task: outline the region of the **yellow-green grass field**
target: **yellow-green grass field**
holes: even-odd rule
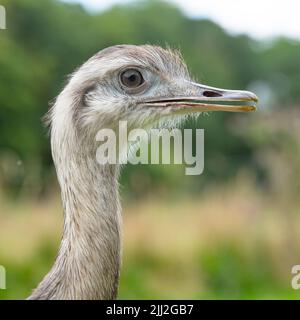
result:
[[[273,199],[256,190],[255,186],[250,183],[250,179],[241,178],[222,186],[205,191],[198,198],[176,200],[152,198],[138,202],[123,204],[124,234],[123,262],[119,294],[119,299],[231,299],[300,298],[300,292],[291,288],[291,266],[300,263],[300,221],[299,208],[290,208],[286,211]],[[0,299],[25,299],[52,265],[61,236],[62,220],[60,202],[58,197],[42,202],[33,202],[21,201],[14,203],[1,199],[0,212],[1,231],[0,236],[0,265],[5,266],[7,273],[7,290],[0,290]]]

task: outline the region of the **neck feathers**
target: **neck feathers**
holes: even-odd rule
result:
[[[64,230],[60,249],[56,260],[52,268],[29,299],[116,299],[119,278],[121,243],[120,245],[121,231],[121,213],[118,195],[118,168],[114,166],[100,166],[96,160],[95,146],[91,146],[95,140],[77,139],[76,128],[71,122],[72,118],[67,116],[69,111],[66,107],[62,118],[57,121],[52,121],[51,136],[52,153],[60,186],[64,211]]]

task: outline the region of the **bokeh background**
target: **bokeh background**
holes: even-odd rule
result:
[[[124,211],[124,256],[119,297],[131,299],[164,298],[203,299],[300,298],[300,292],[291,288],[291,267],[300,263],[300,45],[298,39],[281,36],[258,40],[245,34],[229,32],[210,20],[199,17],[191,17],[175,4],[161,1],[127,1],[96,11],[75,3],[52,0],[1,0],[7,11],[7,29],[0,31],[0,262],[7,269],[7,290],[0,290],[0,299],[24,299],[52,266],[59,243],[62,230],[62,211],[56,178],[51,158],[47,131],[41,124],[41,118],[48,108],[48,104],[61,90],[68,74],[97,51],[108,46],[123,43],[168,45],[180,49],[193,75],[207,85],[236,89],[248,89],[257,93],[261,99],[258,111],[252,114],[234,114],[216,113],[200,117],[197,121],[186,123],[187,128],[205,128],[205,170],[201,176],[185,176],[183,166],[165,166],[159,165],[127,166],[122,173],[121,188]],[[246,18],[255,25],[256,20],[254,16]],[[265,11],[265,16],[272,16],[272,9]],[[232,7],[232,19],[239,18],[234,12]],[[285,15],[294,8],[288,6]]]

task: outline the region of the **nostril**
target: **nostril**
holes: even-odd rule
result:
[[[203,94],[203,96],[208,97],[221,97],[222,95],[223,94],[213,91],[204,91]]]

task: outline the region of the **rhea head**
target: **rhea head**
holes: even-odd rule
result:
[[[129,126],[146,127],[155,123],[161,118],[180,118],[184,115],[212,111],[239,111],[244,112],[256,110],[255,105],[257,101],[256,95],[248,91],[228,90],[207,86],[193,82],[182,58],[178,52],[156,46],[146,45],[141,46],[129,45],[119,45],[104,49],[92,57],[73,74],[69,82],[58,98],[56,104],[49,114],[53,126],[56,121],[65,129],[70,121],[79,129],[93,133],[101,128],[116,128],[120,120],[126,120]]]

